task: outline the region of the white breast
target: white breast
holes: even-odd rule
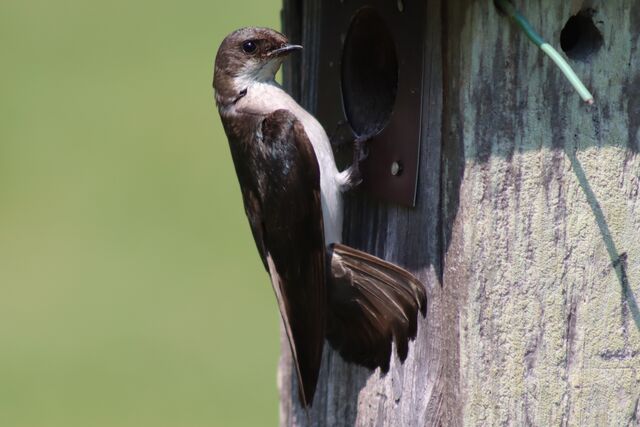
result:
[[[254,82],[247,87],[247,94],[236,103],[234,107],[237,111],[265,114],[281,109],[286,109],[293,113],[302,124],[312,145],[319,164],[325,239],[325,243],[328,244],[341,241],[342,229],[342,197],[340,189],[340,183],[341,177],[337,168],[328,136],[323,128],[317,120],[303,108],[280,87],[273,83]]]

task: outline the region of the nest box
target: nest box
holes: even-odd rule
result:
[[[384,200],[410,206],[415,206],[421,132],[421,113],[426,2],[344,0],[322,3],[318,85],[323,89],[318,93],[317,117],[330,134],[334,130],[351,139],[360,136],[373,136],[368,142],[369,156],[362,164],[363,190]]]

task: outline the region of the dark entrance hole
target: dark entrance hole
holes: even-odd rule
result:
[[[562,50],[566,53],[569,58],[577,60],[586,61],[589,57],[600,49],[603,43],[603,36],[593,22],[593,16],[595,12],[593,9],[586,9],[581,11],[577,14],[569,18],[561,32],[560,42]]]
[[[353,130],[359,135],[373,136],[381,131],[389,120],[395,101],[398,83],[398,63],[394,41],[382,17],[372,8],[362,8],[353,18],[345,40],[342,59],[342,95],[346,116]]]

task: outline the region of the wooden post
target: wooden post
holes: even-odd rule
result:
[[[349,244],[409,268],[426,284],[429,300],[427,320],[420,323],[418,334],[404,365],[394,359],[387,375],[344,363],[330,348],[325,353],[317,394],[308,418],[298,405],[286,341],[280,366],[281,425],[347,426],[506,425],[640,425],[640,155],[640,2],[632,0],[555,2],[551,0],[513,1],[547,40],[559,49],[561,30],[572,15],[588,7],[594,10],[593,21],[603,37],[603,44],[580,61],[569,61],[595,95],[595,106],[584,104],[554,65],[535,48],[518,29],[497,12],[491,0],[428,1],[424,72],[423,135],[417,206],[412,209],[381,203],[359,193],[348,196],[344,238]],[[315,107],[315,77],[321,0],[284,0],[284,31],[298,35],[305,46],[304,57],[285,74],[286,84],[311,112]]]

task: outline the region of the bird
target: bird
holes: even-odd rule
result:
[[[314,116],[299,105],[274,79],[286,56],[303,48],[289,42],[286,36],[270,28],[246,27],[234,31],[224,38],[216,54],[213,79],[215,101],[228,142],[240,188],[245,211],[260,257],[269,275],[290,347],[297,377],[300,402],[305,409],[312,405],[317,384],[325,340],[347,361],[384,372],[388,371],[394,341],[400,361],[407,358],[409,340],[414,339],[417,332],[418,313],[426,315],[427,296],[423,284],[405,269],[342,243],[343,193],[356,187],[362,180],[359,171],[360,155],[356,155],[353,164],[341,172],[336,165],[330,141],[322,126]]]

